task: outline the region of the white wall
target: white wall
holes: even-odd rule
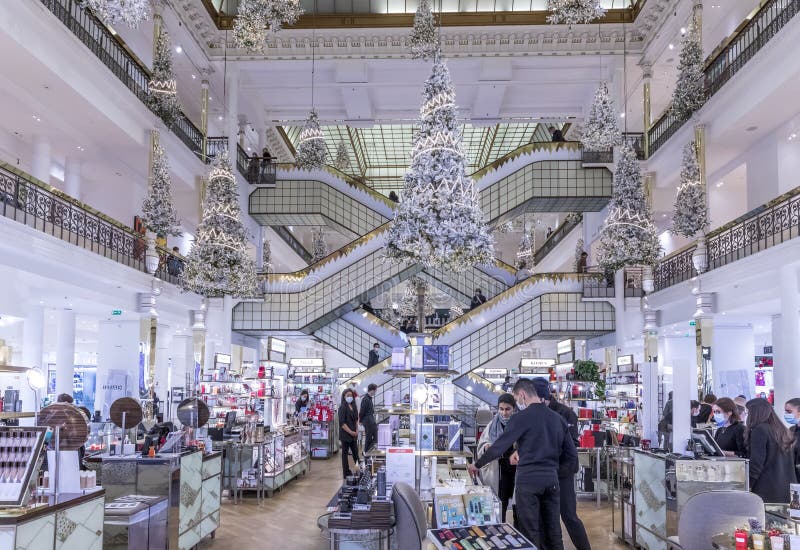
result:
[[[111,402],[106,401],[106,392],[103,387],[109,383],[109,372],[114,371],[127,374],[127,395],[138,398],[138,373],[139,355],[140,321],[102,321],[99,328],[100,332],[98,351],[97,390],[95,405],[95,410],[100,410],[103,418],[107,418]]]
[[[744,395],[749,398],[754,395],[754,371],[753,352],[755,344],[753,330],[750,326],[739,327],[714,325],[711,355],[714,393],[718,397],[728,397],[733,398],[740,394]]]

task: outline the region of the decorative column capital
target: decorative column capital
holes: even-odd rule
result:
[[[713,317],[714,303],[714,293],[708,292],[693,292],[696,297],[696,310],[693,316],[694,319],[705,319]]]
[[[642,73],[643,79],[648,80],[652,79],[653,73],[653,68],[652,64],[648,61],[644,61],[640,63],[642,69]]]
[[[659,310],[655,310],[645,309],[643,312],[643,333],[646,335],[650,335],[653,333],[657,333],[658,329],[658,324]]]
[[[192,328],[193,331],[202,331],[206,329],[205,320],[206,313],[205,309],[201,309],[197,310],[191,310],[191,314]]]

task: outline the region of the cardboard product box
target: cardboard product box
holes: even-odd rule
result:
[[[430,423],[422,423],[419,428],[419,432],[417,435],[417,448],[420,450],[434,450],[434,425]]]
[[[463,451],[463,434],[461,428],[461,424],[457,422],[452,422],[447,425],[448,429],[448,451]]]
[[[390,424],[383,423],[385,424],[379,424],[378,426],[377,447],[387,447],[391,446],[392,440],[392,429]]]

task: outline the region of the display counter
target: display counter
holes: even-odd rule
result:
[[[219,525],[221,490],[222,452],[206,453],[191,451],[182,453],[161,453],[152,458],[138,455],[122,456],[97,455],[89,460],[101,463],[100,478],[110,500],[130,495],[165,496],[169,498],[168,530],[169,534],[169,547],[181,550],[192,548],[208,535],[213,535]]]
[[[5,509],[0,511],[0,550],[20,549],[43,550],[67,549],[101,550],[103,546],[103,511],[105,499],[105,492],[101,487],[94,490],[79,494],[42,495],[32,498],[26,507]]]
[[[665,547],[668,537],[677,535],[678,519],[689,497],[701,492],[721,490],[749,490],[749,478],[748,461],[740,458],[719,458],[713,457],[698,459],[687,458],[671,454],[660,454],[637,450],[633,456],[635,473],[634,496],[636,520],[635,533],[636,545],[646,549],[660,549]]]

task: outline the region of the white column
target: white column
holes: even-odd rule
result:
[[[223,299],[223,324],[221,328],[222,345],[224,350],[223,353],[229,354],[231,353],[232,321],[232,311],[234,304],[232,297],[226,294]]]
[[[711,352],[711,358],[713,377],[713,392],[718,397],[728,397],[733,398],[741,394],[745,395],[748,399],[754,397],[753,352],[755,347],[754,336],[752,327],[736,327],[715,325],[713,330]]]
[[[785,401],[792,398],[800,397],[800,377],[797,372],[796,363],[800,353],[800,297],[798,283],[798,268],[794,266],[784,266],[780,271],[781,314],[779,319],[773,318],[773,334],[775,406],[780,412]]]
[[[58,319],[56,361],[56,394],[66,393],[72,396],[73,390],[74,359],[75,349],[75,332],[76,328],[74,311],[69,309],[63,309],[58,311]]]
[[[150,344],[156,346],[155,388],[155,392],[159,399],[163,401],[167,400],[167,392],[171,383],[171,371],[174,370],[170,358],[170,353],[172,341],[172,334],[169,326],[159,323],[157,329],[157,335],[156,342]]]
[[[51,149],[49,141],[45,136],[35,136],[33,146],[33,156],[31,170],[31,174],[36,178],[48,184],[50,183],[51,155]]]
[[[25,319],[23,327],[22,362],[21,366],[30,368],[37,367],[42,367],[43,351],[44,307],[37,305],[27,307],[28,314]],[[42,370],[46,377],[46,369],[42,369]]]
[[[81,171],[81,161],[79,158],[71,157],[67,157],[65,162],[64,185],[64,192],[68,195],[78,200],[81,200],[81,184],[82,180]]]
[[[99,325],[99,340],[98,349],[95,409],[100,410],[103,418],[108,418],[110,405],[118,398],[127,396],[138,397],[139,340],[140,328],[139,320],[133,321],[101,321]]]

